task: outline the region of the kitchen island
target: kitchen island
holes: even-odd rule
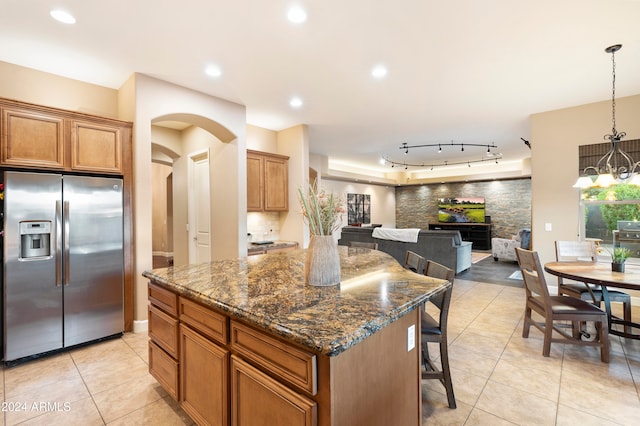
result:
[[[149,298],[150,371],[198,424],[385,425],[421,425],[420,330],[420,306],[431,297],[447,288],[451,283],[408,272],[387,253],[361,248],[339,247],[341,262],[341,285],[329,287],[315,287],[304,284],[304,249],[244,258],[146,271],[143,275],[150,279]]]

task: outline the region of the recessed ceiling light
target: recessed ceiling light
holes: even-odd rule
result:
[[[381,79],[385,77],[386,76],[388,72],[387,68],[383,65],[377,65],[372,68],[371,73],[372,76],[377,79]]]
[[[222,72],[221,68],[216,65],[210,65],[205,68],[205,72],[208,76],[216,78],[221,76]]]
[[[52,10],[50,13],[51,17],[52,17],[56,20],[62,23],[69,24],[75,24],[76,20],[69,12],[62,10],[56,9],[58,10]]]
[[[303,100],[298,97],[292,97],[289,103],[291,107],[296,108],[300,108],[303,104]]]
[[[287,14],[288,20],[293,23],[299,24],[305,22],[307,18],[307,14],[305,10],[301,7],[296,5],[297,6],[292,6],[289,10]]]

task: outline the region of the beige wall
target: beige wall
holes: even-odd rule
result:
[[[308,180],[309,152],[308,129],[306,125],[299,125],[278,132],[277,139],[278,153],[289,157],[288,183],[289,193],[289,210],[287,214],[280,213],[280,233],[281,239],[289,241],[297,241],[300,247],[306,247],[308,243],[305,236],[306,228],[298,206],[297,189],[303,186]]]
[[[217,204],[218,208],[212,211],[212,222],[224,230],[221,238],[225,238],[225,245],[217,255],[236,257],[246,253],[246,115],[244,106],[213,97],[136,73],[122,88],[128,94],[134,93],[135,117],[123,117],[134,122],[134,156],[135,166],[134,179],[136,216],[135,221],[136,255],[135,320],[146,320],[146,290],[147,280],[141,276],[142,272],[152,268],[151,191],[151,123],[158,119],[174,119],[191,123],[208,131],[225,141],[222,158],[216,171],[217,176],[224,176],[224,188],[214,192],[224,199],[224,204]],[[174,168],[174,188],[185,184]],[[174,206],[179,203],[179,193],[174,190]],[[174,211],[174,229],[177,229],[178,212]],[[174,238],[174,250],[177,255],[179,242]]]
[[[278,132],[251,125],[247,125],[247,149],[265,152],[277,153],[278,147],[277,142],[278,136]]]
[[[73,80],[6,63],[0,61],[0,96],[12,99],[130,121],[134,122],[133,149],[134,173],[134,232],[136,261],[134,297],[134,320],[146,320],[147,310],[146,280],[140,275],[143,271],[152,268],[152,199],[151,124],[153,120],[162,117],[175,117],[210,130],[214,134],[220,134],[225,141],[225,148],[221,155],[215,178],[218,182],[224,175],[225,189],[216,191],[218,199],[224,198],[224,211],[216,210],[214,220],[224,228],[225,246],[223,250],[226,255],[236,257],[246,252],[246,115],[244,106],[213,97],[138,74],[132,75],[118,91]]]
[[[326,190],[343,196],[346,204],[346,197],[348,193],[365,194],[369,194],[371,201],[371,223],[376,223],[381,224],[385,227],[390,227],[392,228],[396,226],[396,219],[395,215],[396,205],[395,187],[389,186],[374,185],[365,183],[353,183],[323,178],[320,185]],[[342,218],[342,226],[347,226],[348,222],[347,214],[345,213]],[[341,232],[339,229],[334,235],[337,240],[341,237]]]
[[[288,156],[289,211],[277,214],[279,222],[277,227],[271,226],[274,217],[274,213],[251,213],[251,232],[260,232],[254,236],[256,240],[277,238],[281,240],[296,241],[302,248],[305,243],[305,227],[298,207],[297,188],[302,186],[307,181],[308,171],[308,128],[304,125],[295,126],[278,132],[254,126],[247,125],[247,148],[255,150]],[[270,233],[265,237],[264,232]],[[273,233],[268,232],[273,229]]]
[[[578,176],[578,146],[603,142],[603,136],[611,132],[611,101],[605,101],[531,115],[532,173],[532,235],[533,249],[539,252],[541,263],[555,260],[554,241],[561,239],[576,240],[579,236],[579,190],[572,187]],[[616,99],[616,114],[617,130],[627,132],[626,139],[640,139],[640,95]],[[545,224],[551,224],[552,231],[545,231]]]
[[[58,76],[0,61],[0,97],[47,106],[112,118],[119,118],[118,113],[118,91],[116,90]]]

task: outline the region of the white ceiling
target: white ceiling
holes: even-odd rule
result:
[[[437,156],[436,149],[414,149],[406,158],[398,146],[437,143],[495,143],[506,160],[526,158],[531,154],[520,138],[529,139],[528,116],[533,113],[611,99],[611,58],[603,48],[620,42],[624,47],[617,55],[616,97],[640,94],[640,0],[268,0],[111,0],[103,2],[80,0],[3,0],[0,15],[0,60],[112,88],[119,88],[134,71],[245,105],[248,123],[277,131],[301,123],[309,126],[311,152],[374,170],[381,168],[380,157],[418,162],[478,160],[487,149],[450,149],[446,158]],[[76,25],[63,25],[51,19],[48,12],[55,7],[65,8],[77,18]],[[292,24],[285,19],[288,8],[297,3],[306,9],[309,17],[304,24]],[[375,64],[386,64],[388,76],[376,81],[369,73]],[[214,63],[224,72],[217,79],[205,75],[203,68]],[[299,96],[305,104],[297,110],[288,106],[290,97]],[[603,117],[602,135],[610,131],[610,117]],[[619,131],[626,124],[618,121]]]

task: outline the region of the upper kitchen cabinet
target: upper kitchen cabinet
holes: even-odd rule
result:
[[[12,166],[26,166],[45,167],[55,169],[64,169],[64,121],[63,117],[31,111],[27,109],[10,107],[2,108],[1,131],[1,161],[3,165]]]
[[[49,169],[122,175],[124,171],[123,166],[123,154],[126,148],[130,149],[131,123],[9,100],[0,99],[1,120],[0,125],[0,164],[7,166]]]
[[[96,123],[85,120],[73,120],[71,131],[71,168],[75,170],[87,170],[99,172],[109,172],[120,173],[122,170],[122,141],[124,130],[121,126],[112,124]]]
[[[247,211],[288,211],[288,161],[289,157],[280,155],[256,151],[247,150]]]

